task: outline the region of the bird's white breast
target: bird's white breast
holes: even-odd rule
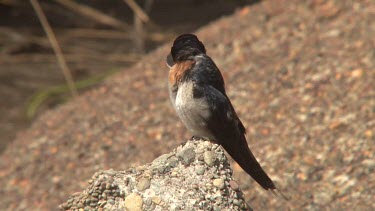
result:
[[[193,83],[192,81],[188,81],[181,84],[178,89],[175,102],[176,109],[179,110],[183,108],[185,108],[192,104],[193,98]]]

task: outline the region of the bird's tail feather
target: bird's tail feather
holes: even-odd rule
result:
[[[250,150],[247,144],[245,137],[244,136],[239,139],[229,142],[222,142],[223,147],[236,162],[240,165],[242,169],[246,172],[260,185],[266,190],[276,190],[276,187],[273,182],[262,168]]]
[[[288,196],[282,192],[282,191],[277,188],[275,189],[270,189],[271,193],[278,198],[281,198],[287,201],[291,200],[290,199],[290,196]]]

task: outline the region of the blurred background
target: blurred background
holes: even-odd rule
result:
[[[231,163],[235,178],[245,195],[247,202],[256,210],[375,210],[375,40],[375,0],[266,0],[262,1],[218,0],[160,0],[156,1],[108,0],[39,0],[0,0],[0,150],[0,210],[54,210],[72,194],[87,187],[87,182],[96,171],[110,169],[121,170],[147,163],[174,149],[191,136],[184,127],[171,106],[167,90],[167,69],[165,59],[175,35],[186,32],[195,32],[221,71],[225,80],[227,93],[246,128],[248,144],[263,167],[280,188],[293,198],[288,204],[263,190],[235,163]],[[58,62],[51,44],[52,39],[47,38],[42,13],[46,16],[58,42],[67,64],[67,72],[63,61]]]
[[[113,0],[106,1],[96,0],[42,0],[38,1],[55,34],[75,83],[80,93],[90,87],[94,86],[107,76],[137,62],[146,53],[151,51],[161,44],[171,40],[180,33],[191,32],[215,19],[232,13],[235,9],[244,5],[258,2],[253,0],[228,1],[224,0],[213,1],[205,0],[160,0],[156,1],[152,0],[133,1]],[[0,152],[2,152],[8,142],[14,139],[16,132],[29,126],[35,117],[46,109],[51,108],[71,98],[68,86],[50,43],[33,7],[29,1],[17,0],[0,0],[0,95],[2,99],[0,103]],[[134,3],[147,15],[138,17],[134,9]]]

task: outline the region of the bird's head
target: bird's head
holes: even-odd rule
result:
[[[174,63],[189,60],[191,60],[193,56],[195,56],[203,53],[205,55],[206,51],[205,47],[202,42],[198,39],[196,35],[190,34],[182,34],[176,38],[171,49],[171,51],[167,58],[167,62],[168,66],[173,66]]]

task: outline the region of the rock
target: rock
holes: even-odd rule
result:
[[[140,179],[137,184],[137,188],[139,191],[143,191],[149,188],[151,183],[150,184],[150,179],[146,178],[145,179],[144,177]]]
[[[223,150],[219,145],[203,141],[189,141],[184,145],[179,147],[171,153],[163,155],[156,159],[151,163],[125,171],[119,171],[109,170],[96,172],[90,181],[88,186],[84,191],[76,193],[69,197],[67,201],[58,207],[63,210],[73,210],[77,208],[89,208],[89,210],[165,210],[169,208],[189,210],[237,210],[250,209],[244,201],[243,193],[238,193],[239,189],[237,183],[233,180],[229,163],[225,155]],[[202,156],[197,156],[195,153],[199,147]],[[165,169],[159,172],[160,167]],[[205,161],[200,160],[203,156]],[[218,165],[213,165],[216,161]]]
[[[222,179],[214,179],[213,181],[213,185],[218,188],[221,189],[223,189],[225,187],[224,180]]]
[[[152,202],[156,204],[157,205],[159,205],[161,202],[161,198],[156,196],[154,197],[152,197]]]
[[[142,197],[136,193],[131,193],[130,195],[125,198],[124,207],[125,205],[126,210],[131,211],[140,211],[142,210],[143,202]]]
[[[205,151],[204,154],[204,161],[207,165],[211,167],[212,165],[213,167],[216,158],[215,155],[215,153],[211,151]]]
[[[197,166],[195,170],[196,174],[200,175],[204,174],[205,170],[206,169],[202,166]]]
[[[229,182],[230,187],[234,190],[237,191],[239,190],[239,186],[236,181],[232,180]]]
[[[178,156],[181,160],[182,158],[182,160],[185,165],[189,165],[193,160],[194,162],[195,157],[195,153],[193,149],[192,148],[188,148],[186,149],[185,149],[181,152],[178,154]]]

